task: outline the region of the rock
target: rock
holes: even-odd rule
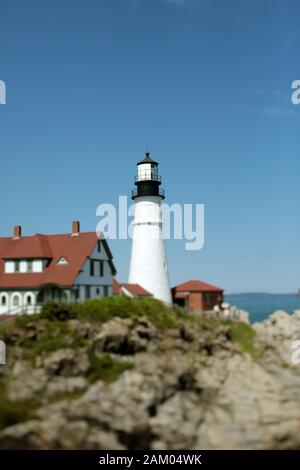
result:
[[[145,318],[141,317],[138,321],[138,325],[133,328],[132,320],[117,318],[104,324],[102,330],[95,338],[93,344],[94,350],[100,352],[111,352],[121,354],[133,354],[137,352],[146,350],[149,341],[157,336],[157,332],[154,326]]]
[[[90,429],[89,428],[89,432],[82,449],[93,450],[126,450],[126,446],[119,442],[117,434],[110,432],[103,431],[94,427]]]
[[[282,367],[297,368],[297,365],[293,364],[292,359],[293,348],[292,347],[294,341],[300,339],[300,316],[296,313],[289,315],[288,313],[278,310],[263,322],[254,324],[253,326],[257,334],[257,338],[261,346],[267,351],[262,359],[269,368],[275,365]]]
[[[178,392],[159,407],[156,416],[150,419],[150,424],[153,435],[157,437],[153,440],[151,448],[156,450],[171,449],[177,449],[190,448],[193,444],[197,434],[197,429],[203,419],[204,411],[199,405],[199,398],[195,392]]]
[[[146,337],[140,336],[138,329],[134,329],[136,330],[132,331],[127,339],[126,343],[126,347],[125,349],[127,353],[132,354],[143,351],[146,351],[148,343],[148,339]]]
[[[70,395],[85,391],[88,387],[88,383],[86,379],[82,377],[63,377],[57,376],[59,377],[53,377],[51,381],[48,384],[43,397],[45,399],[53,399],[57,397]]]
[[[138,324],[135,329],[135,332],[142,338],[146,338],[144,339],[150,340],[157,337],[158,335],[157,329],[154,326],[146,317],[140,317],[138,320]]]
[[[6,391],[8,399],[13,402],[30,400],[34,398],[36,394],[41,393],[45,389],[47,382],[48,378],[45,370],[41,369],[34,369],[32,370],[28,363],[23,361],[17,361],[14,366],[10,377],[7,384],[7,389]]]
[[[144,316],[134,320],[117,317],[103,324],[76,320],[67,320],[71,331],[85,337],[87,345],[78,349],[64,348],[50,353],[46,351],[32,363],[22,357],[21,339],[18,335],[9,345],[9,365],[1,378],[6,387],[7,399],[12,402],[31,400],[33,404],[29,414],[21,415],[20,419],[29,418],[29,421],[8,426],[0,431],[0,449],[7,449],[175,449],[297,449],[300,445],[300,381],[299,366],[291,363],[291,343],[300,337],[300,310],[291,315],[279,310],[264,322],[255,324],[255,340],[262,352],[258,358],[243,351],[243,345],[232,340],[230,324],[220,323],[213,319],[196,320],[180,317],[177,326],[160,331]],[[109,366],[117,369],[109,384],[101,379],[91,385],[87,379],[91,380],[89,358],[92,350],[96,351],[98,358],[110,356]],[[129,362],[133,367],[124,371],[118,369],[122,361]],[[26,330],[38,332],[40,327],[38,323]],[[99,368],[107,366],[99,360]]]
[[[147,427],[148,417],[148,409],[156,399],[156,395],[159,394],[159,387],[155,384],[146,383],[143,374],[135,371],[126,371],[122,375],[119,380],[111,384],[106,385],[101,381],[95,383],[80,399],[73,402],[67,416],[78,419],[92,420],[100,425],[115,431],[127,434],[132,434],[134,429]]]
[[[116,318],[104,324],[101,331],[94,340],[93,345],[94,350],[99,351],[106,351],[110,352],[121,353],[126,350],[126,345],[127,339],[132,323],[130,319],[124,319]]]
[[[239,312],[239,321],[243,322],[247,324],[250,324],[249,313],[247,311],[240,309]]]
[[[58,448],[57,443],[63,424],[64,426],[65,420],[55,418],[54,419],[50,419],[45,422],[40,422],[36,420],[33,420],[10,427],[0,433],[0,449],[21,450],[48,449],[53,449]]]
[[[43,362],[43,365],[47,373],[52,376],[53,375],[71,376],[84,375],[88,371],[89,367],[89,361],[87,353],[82,349],[75,350],[71,349],[61,349],[52,353],[45,358]]]
[[[69,325],[70,327],[73,331],[81,336],[86,339],[90,339],[92,337],[93,333],[93,329],[90,323],[86,322],[80,322],[79,320],[73,319],[69,321]]]

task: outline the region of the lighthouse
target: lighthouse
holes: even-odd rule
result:
[[[135,202],[133,227],[132,236],[132,248],[129,278],[129,283],[139,284],[153,295],[154,298],[158,299],[167,304],[172,304],[169,282],[167,261],[162,233],[163,224],[160,204],[165,197],[165,193],[161,186],[161,178],[158,173],[158,163],[151,158],[147,151],[143,160],[137,162],[137,175],[135,179],[136,188],[132,192],[132,198]]]

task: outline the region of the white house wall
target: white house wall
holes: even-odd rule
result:
[[[34,313],[36,304],[37,291],[27,290],[29,291],[21,291],[15,290],[17,291],[0,291],[0,314],[6,314],[8,313],[13,314],[17,314],[22,313],[25,309],[27,313]],[[2,304],[2,300],[4,297],[6,301],[4,306]],[[30,305],[28,305],[28,297],[30,297],[31,301]],[[18,305],[15,305],[16,298],[18,302]]]

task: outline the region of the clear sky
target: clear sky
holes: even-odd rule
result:
[[[291,83],[300,78],[300,2],[296,0],[29,0],[0,0],[0,78],[7,84],[7,105],[0,105],[0,231],[2,236],[11,234],[13,225],[22,224],[24,234],[68,232],[73,219],[79,219],[83,231],[95,230],[98,219],[95,213],[97,205],[104,202],[117,203],[118,196],[131,193],[137,160],[142,158],[148,144],[153,157],[160,162],[160,170],[169,203],[205,203],[205,248],[198,252],[184,251],[184,241],[168,241],[167,246],[171,285],[195,278],[224,287],[227,292],[259,291],[290,292],[300,288],[300,159],[300,107],[291,103]],[[111,242],[120,280],[127,280],[131,242],[119,240]]]

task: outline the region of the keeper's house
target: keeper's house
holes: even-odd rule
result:
[[[0,237],[0,314],[33,313],[40,310],[40,306],[45,302],[50,300],[73,301],[82,301],[92,298],[112,295],[113,276],[116,272],[112,259],[112,255],[107,242],[102,237],[98,238],[96,232],[80,232],[80,226],[78,221],[73,221],[72,226],[72,232],[67,234],[49,235],[38,234],[31,236],[22,236],[21,226],[15,226],[13,237]]]

